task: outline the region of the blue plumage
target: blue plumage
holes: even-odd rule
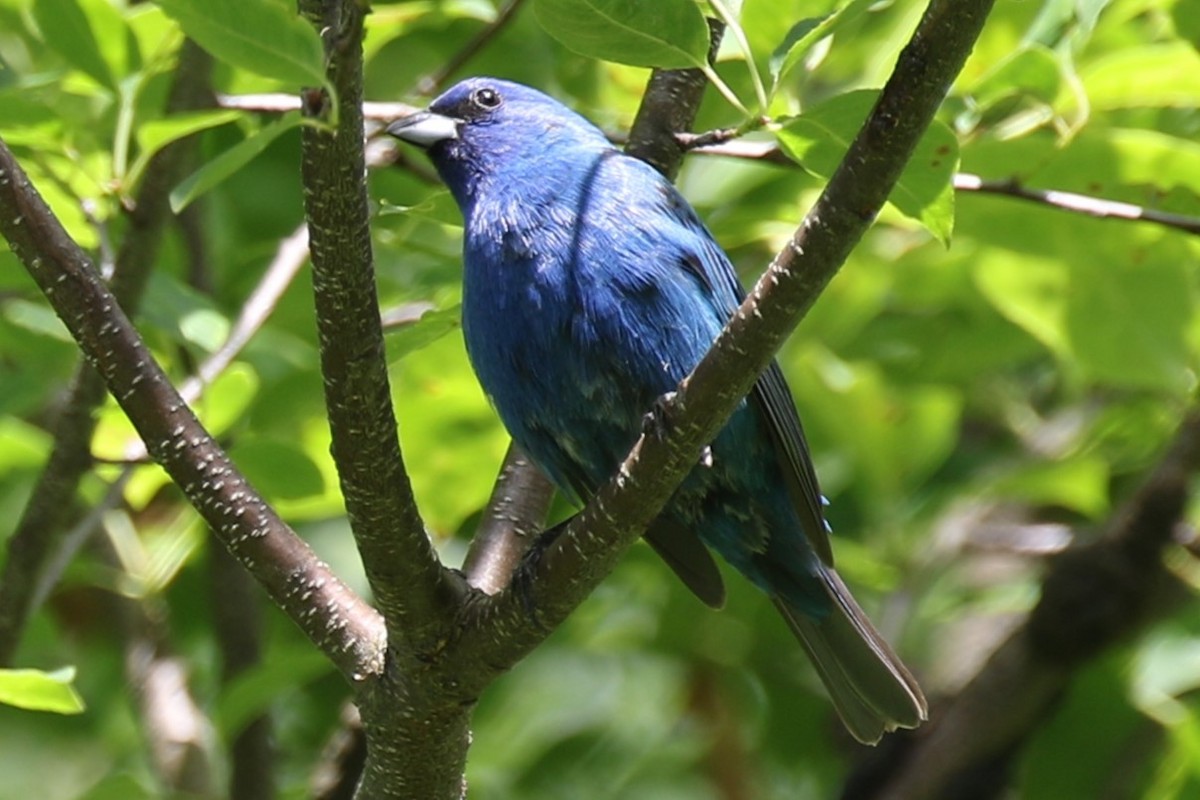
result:
[[[640,433],[644,414],[695,366],[744,296],[726,256],[675,188],[651,167],[614,149],[598,129],[544,94],[511,82],[479,77],[462,82],[437,99],[428,110],[388,127],[398,137],[424,146],[465,215],[463,330],[477,376],[515,441],[570,498],[583,502],[612,475]],[[698,596],[716,606],[724,599],[721,580],[701,540],[771,597],[808,651],[851,732],[864,741],[876,741],[885,729],[915,726],[925,715],[924,700],[916,683],[865,618],[833,570],[817,482],[789,393],[777,366],[771,366],[713,443],[711,463],[694,468],[646,537]]]

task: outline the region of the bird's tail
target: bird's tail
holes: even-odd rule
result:
[[[927,703],[915,679],[867,618],[837,574],[830,568],[824,568],[822,578],[832,602],[832,611],[822,619],[816,619],[790,606],[780,597],[773,598],[776,606],[809,655],[829,693],[839,715],[852,735],[864,744],[875,744],[885,732],[901,728],[915,728],[927,718]]]

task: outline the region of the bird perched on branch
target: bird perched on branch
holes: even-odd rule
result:
[[[681,194],[652,167],[615,149],[598,128],[551,98],[526,86],[490,78],[472,78],[455,85],[422,112],[389,125],[389,134],[424,148],[465,216],[463,326],[469,357],[480,381],[514,440],[570,499],[583,503],[613,475],[641,432],[644,415],[699,362],[745,295],[728,259]],[[645,537],[695,594],[712,606],[722,605],[725,591],[709,547],[770,597],[811,658],[850,733],[870,744],[895,727],[916,727],[926,716],[926,702],[914,678],[865,616],[833,568],[821,495],[791,396],[778,366],[772,363],[711,445],[710,458],[693,468]]]

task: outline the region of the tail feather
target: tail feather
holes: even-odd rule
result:
[[[774,597],[775,605],[810,657],[828,691],[841,719],[854,737],[865,744],[874,744],[887,732],[900,728],[914,728],[927,719],[927,703],[915,679],[861,610],[842,581],[832,569],[826,568],[823,572],[825,587],[834,603],[831,612],[822,619],[816,619],[791,607],[782,598]]]

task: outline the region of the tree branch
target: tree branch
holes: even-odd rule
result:
[[[443,569],[425,533],[401,455],[391,397],[374,271],[365,176],[363,123],[361,110],[363,9],[358,3],[335,0],[300,0],[300,11],[318,28],[326,42],[329,76],[337,91],[337,132],[306,125],[302,135],[302,169],[313,272],[313,284],[325,393],[335,461],[350,523],[374,597],[388,625],[389,647],[412,666],[419,654],[434,649],[457,602],[449,572]],[[324,108],[307,108],[308,115],[324,115]]]
[[[1042,597],[1022,628],[1001,645],[971,682],[935,717],[935,722],[916,736],[897,774],[872,797],[902,800],[939,796],[940,790],[981,763],[1010,754],[1050,715],[1077,670],[1100,653],[1162,615],[1171,583],[1160,556],[1185,516],[1190,478],[1200,471],[1200,410],[1193,409],[1181,426],[1171,447],[1145,482],[1114,517],[1102,539],[1070,549],[1054,559],[1043,583]]]
[[[136,428],[157,462],[164,468],[228,548],[259,581],[278,604],[350,680],[357,680],[382,669],[383,630],[378,615],[330,572],[305,543],[290,530],[251,487],[182,401],[83,251],[70,238],[30,182],[6,145],[0,140],[0,230]]]
[[[490,498],[484,510],[483,517],[473,538],[462,568],[471,586],[489,595],[497,594],[507,586],[516,568],[542,528],[555,490],[543,473],[511,442]]]
[[[686,150],[677,138],[691,130],[708,81],[701,69],[655,70],[652,73],[630,131],[625,149],[627,153],[652,165],[672,181],[677,174]],[[714,61],[725,27],[719,20],[709,19],[710,36],[709,61]]]
[[[710,442],[874,219],[982,30],[993,0],[932,0],[876,104],[834,176],[786,248],[776,258],[700,364],[665,404],[666,430],[662,437],[643,435],[619,471],[537,562],[529,584],[543,626],[553,629],[611,570],[621,555],[657,515],[685,473],[696,464],[703,446]],[[477,603],[461,640],[450,645],[466,651],[458,655],[491,664],[511,664],[544,638],[546,630],[527,621],[526,599],[511,589],[490,601]],[[472,634],[476,628],[513,629],[511,638],[500,642]]]
[[[1032,202],[1063,211],[1077,213],[1099,218],[1149,222],[1194,235],[1200,235],[1200,219],[1147,208],[1141,206],[1064,191],[1035,189],[1024,186],[1015,179],[991,181],[969,173],[959,173],[953,178],[956,191],[999,195]]]

